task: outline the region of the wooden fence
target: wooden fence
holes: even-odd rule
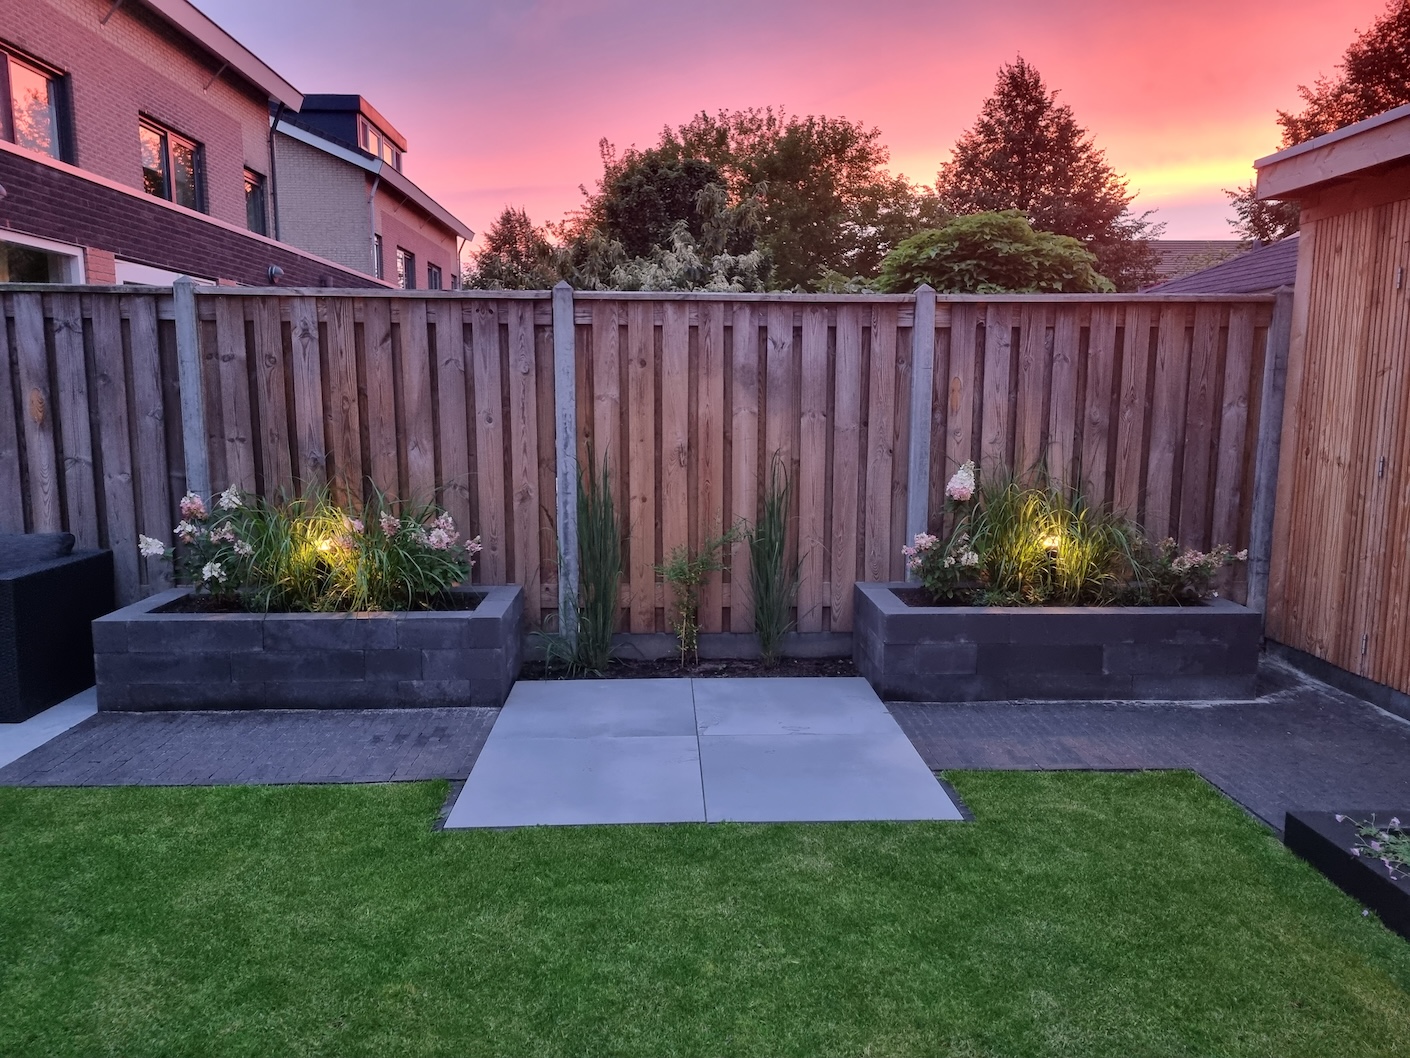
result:
[[[800,631],[850,631],[853,581],[902,577],[901,547],[922,513],[940,511],[944,481],[963,459],[1025,468],[1040,462],[1188,546],[1248,542],[1260,390],[1272,297],[1042,296],[846,296],[574,293],[572,341],[555,339],[551,293],[275,291],[215,287],[188,293],[16,288],[3,296],[8,356],[0,373],[0,528],[71,528],[83,543],[114,547],[122,599],[162,586],[161,571],[136,559],[136,533],[168,538],[176,502],[190,481],[268,493],[325,481],[342,494],[369,480],[396,496],[435,497],[485,541],[477,579],[523,583],[534,619],[557,607],[557,387],[575,402],[580,456],[589,437],[610,462],[624,527],[623,630],[664,631],[664,589],[654,569],[673,550],[752,517],[776,454],[794,482],[793,521],[802,567],[797,616]],[[705,589],[701,623],[706,631],[750,631],[746,549],[739,545]]]

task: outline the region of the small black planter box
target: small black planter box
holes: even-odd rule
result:
[[[1291,811],[1285,817],[1284,843],[1293,852],[1311,864],[1347,894],[1377,914],[1387,927],[1410,940],[1410,881],[1400,873],[1393,880],[1380,860],[1351,855],[1350,849],[1359,843],[1354,821],[1369,821],[1374,817],[1378,824],[1386,824],[1392,817],[1410,821],[1410,809],[1380,811],[1352,811],[1341,813],[1345,821],[1337,823],[1335,813]]]
[[[902,583],[858,583],[855,588],[854,659],[859,671],[883,699],[909,701],[995,701],[1021,699],[1118,700],[1237,700],[1254,698],[1262,620],[1257,612],[1223,599],[1193,607],[911,607],[894,592],[916,587]]]
[[[190,589],[163,592],[92,622],[99,710],[130,711],[200,709],[315,708],[378,708],[432,706],[501,706],[516,678],[522,662],[523,593],[518,585],[458,590],[482,596],[475,610],[340,614],[156,613]]]

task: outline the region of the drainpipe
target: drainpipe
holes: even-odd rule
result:
[[[370,228],[369,240],[370,258],[371,263],[370,272],[374,277],[385,280],[385,276],[378,276],[376,268],[377,261],[376,256],[376,222],[375,197],[380,181],[380,170],[381,166],[380,161],[377,169],[373,171],[373,179],[368,196]]]
[[[277,190],[277,172],[275,152],[275,137],[285,105],[281,102],[277,106],[270,129],[269,140],[269,165],[270,205],[272,216],[272,236],[276,242],[280,240],[279,216]]]

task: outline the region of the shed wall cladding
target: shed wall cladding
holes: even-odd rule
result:
[[[136,3],[116,7],[107,0],[0,0],[0,37],[70,75],[77,166],[132,188],[142,188],[142,174],[138,135],[139,114],[146,114],[203,145],[207,209],[211,215],[242,227],[246,224],[242,170],[246,167],[268,174],[268,104],[263,94],[218,71],[219,63],[211,62]]]
[[[1268,618],[1269,637],[1403,692],[1410,692],[1410,527],[1410,246],[1410,200],[1402,199],[1338,213],[1325,207],[1304,213],[1297,306],[1289,365]]]

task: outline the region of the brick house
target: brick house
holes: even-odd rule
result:
[[[0,282],[168,283],[179,273],[214,282],[348,287],[392,285],[375,277],[371,255],[323,254],[280,232],[282,220],[298,228],[295,205],[316,195],[296,169],[287,204],[271,115],[288,115],[304,105],[303,95],[186,0],[0,0]],[[388,196],[387,233],[397,238],[398,203]],[[365,195],[356,217],[370,216]],[[402,203],[400,213],[416,216],[416,209]]]
[[[444,289],[459,286],[460,240],[470,240],[475,233],[403,175],[402,158],[408,147],[405,138],[360,95],[307,95],[298,113],[279,111],[274,120],[274,146],[280,193],[278,209],[280,237],[306,250],[408,289]]]

